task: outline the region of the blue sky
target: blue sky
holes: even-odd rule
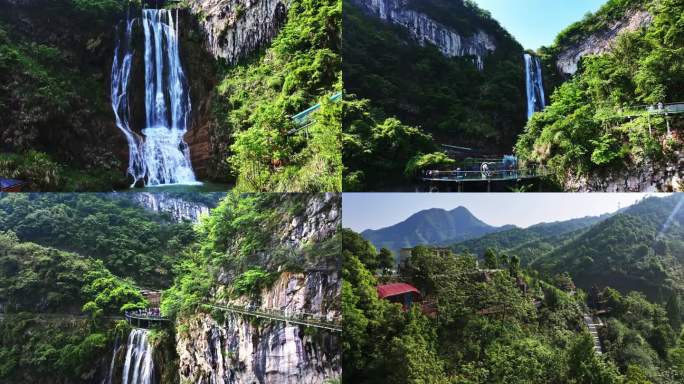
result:
[[[499,226],[510,224],[525,227],[542,222],[550,222],[603,214],[616,211],[619,207],[624,208],[650,195],[635,193],[620,194],[614,193],[554,193],[538,194],[532,193],[466,194],[366,193],[344,193],[343,198],[343,226],[359,232],[366,229],[378,229],[395,224],[422,210],[433,208],[441,208],[449,210],[461,206],[466,207],[479,219],[491,225]]]
[[[587,12],[595,12],[607,0],[474,0],[480,8],[490,11],[493,17],[527,49],[535,50],[544,45],[547,46],[552,44],[557,34],[571,24],[582,19]]]

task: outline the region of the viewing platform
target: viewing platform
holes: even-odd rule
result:
[[[139,328],[144,328],[148,329],[161,327],[172,321],[165,317],[163,317],[158,309],[146,309],[148,310],[126,311],[124,316],[127,322],[132,326]]]
[[[470,158],[460,162],[460,166],[455,169],[445,170],[428,170],[423,172],[421,178],[424,183],[428,184],[431,192],[444,191],[455,191],[462,192],[465,184],[479,184],[485,187],[487,192],[492,192],[492,183],[519,183],[528,180],[536,180],[549,176],[550,172],[543,165],[532,164],[523,168],[519,166],[518,158],[512,156],[504,156],[500,158]]]

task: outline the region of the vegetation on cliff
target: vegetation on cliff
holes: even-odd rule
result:
[[[492,151],[509,151],[525,118],[524,71],[521,46],[488,15],[470,2],[433,0],[409,2],[407,7],[421,12],[467,36],[480,29],[494,37],[496,50],[484,58],[484,70],[479,72],[471,57],[447,58],[434,46],[421,46],[402,28],[369,16],[352,4],[347,5],[344,12],[343,63],[345,89],[350,95],[351,105],[345,107],[343,122],[344,140],[345,190],[376,190],[404,186],[414,177],[415,163],[421,163],[423,168],[443,164],[444,158],[424,158],[437,151],[437,144],[448,144]]]
[[[296,191],[300,192],[341,191],[341,104],[327,100],[342,89],[340,44],[342,4],[341,0],[297,0],[289,3],[287,21],[268,49],[249,60],[221,70],[215,113],[219,121],[218,135],[232,138],[232,144],[223,152],[237,181],[236,188],[240,191]],[[290,117],[320,102],[322,107],[311,115],[312,124],[305,128],[300,127]]]
[[[670,116],[671,135],[667,134],[667,124],[663,115],[649,116],[644,105],[654,105],[658,103],[679,102],[684,99],[684,71],[680,63],[684,60],[681,41],[684,34],[680,16],[684,10],[684,2],[677,0],[662,0],[638,5],[649,11],[654,20],[647,29],[621,34],[609,53],[582,58],[579,73],[556,89],[551,97],[551,103],[545,111],[534,116],[516,145],[517,154],[524,159],[548,164],[559,182],[567,183],[580,177],[596,175],[605,176],[611,171],[643,168],[653,163],[661,164],[675,159],[682,146],[678,131],[682,124],[681,119]],[[610,1],[597,14],[573,26],[559,37],[557,44],[564,46],[604,25],[634,5],[631,1]]]
[[[331,196],[320,202],[321,196],[304,194],[257,194],[243,195],[231,192],[198,227],[198,242],[177,265],[175,284],[164,293],[163,312],[172,315],[185,311],[196,311],[199,305],[210,300],[210,293],[225,288],[238,295],[253,293],[268,286],[283,272],[302,272],[308,268],[326,268],[336,264],[339,257],[341,238],[334,233],[320,233],[305,243],[291,243],[284,238],[297,222],[311,219],[305,215],[310,204],[322,204],[323,212],[340,204],[339,196]]]
[[[79,0],[58,0],[6,5],[13,11],[0,13],[0,128],[0,177],[17,178],[30,181],[29,189],[38,190],[107,190],[125,183],[121,162],[113,148],[113,142],[122,141],[113,125],[104,69],[111,65],[112,43],[108,33],[123,10],[124,2],[112,0],[87,1]]]

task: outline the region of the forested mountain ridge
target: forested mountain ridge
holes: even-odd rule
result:
[[[516,144],[516,152],[523,160],[546,163],[557,182],[566,190],[579,191],[613,191],[680,190],[682,170],[680,129],[683,123],[679,114],[664,114],[653,105],[681,102],[684,98],[683,90],[684,74],[679,64],[683,61],[681,37],[684,33],[680,19],[684,6],[681,0],[645,1],[608,1],[597,13],[574,25],[559,36],[554,47],[540,50],[542,56],[546,55],[546,75],[557,73],[554,55],[579,47],[585,39],[590,42],[606,31],[605,39],[599,45],[607,47],[581,59],[578,72],[567,81],[549,81],[547,85],[552,87],[551,103],[544,112],[535,114]],[[623,23],[615,30],[611,29],[616,23]]]
[[[419,211],[400,223],[384,228],[376,230],[367,230],[360,233],[364,238],[372,243],[379,249],[384,247],[392,251],[397,255],[401,248],[410,248],[420,245],[446,245],[472,238],[476,238],[489,233],[506,230],[511,227],[493,227],[476,218],[470,211],[463,207],[459,207],[452,210],[434,209]]]
[[[681,291],[684,287],[684,259],[681,255],[684,251],[684,217],[682,197],[677,195],[666,198],[650,198],[611,217],[576,236],[570,241],[536,260],[531,266],[545,272],[555,273],[570,272],[579,286],[588,289],[593,285],[614,287],[623,292],[638,290],[654,300],[663,301],[673,292]]]
[[[132,278],[137,282],[148,287],[166,287],[173,279],[172,268],[183,248],[195,240],[192,223],[186,222],[176,223],[168,214],[152,212],[138,205],[132,196],[125,195],[31,194],[1,194],[0,199],[0,230],[13,231],[21,240],[80,254],[101,260],[115,275]]]
[[[523,264],[530,263],[538,257],[560,246],[568,239],[587,230],[595,224],[605,219],[610,215],[604,215],[599,217],[588,217],[552,223],[541,223],[525,228],[515,228],[490,234],[455,244],[451,248],[458,253],[468,251],[481,258],[489,248],[499,252],[518,256]]]
[[[510,257],[516,256],[523,265],[547,275],[570,273],[578,287],[588,290],[594,286],[603,287],[610,286],[623,292],[640,291],[653,300],[662,301],[672,293],[684,289],[684,260],[680,256],[684,250],[684,213],[682,209],[681,196],[674,195],[666,198],[649,198],[614,214],[550,224],[541,224],[525,229],[517,228],[488,235],[456,244],[451,247],[458,252],[470,252],[482,259],[488,249]]]
[[[470,2],[434,0],[420,1],[373,1],[357,0],[346,6],[343,16],[345,28],[343,34],[343,73],[346,91],[350,95],[343,122],[344,138],[345,190],[375,190],[391,188],[405,188],[417,170],[446,162],[445,156],[436,153],[440,143],[493,151],[509,151],[525,121],[525,73],[522,47],[491,17]]]

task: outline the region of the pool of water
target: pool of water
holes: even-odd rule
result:
[[[120,192],[227,192],[233,188],[233,184],[228,184],[209,182],[202,182],[202,183],[187,185],[189,184],[179,184],[159,186],[154,186],[138,188],[131,188],[119,191]]]

